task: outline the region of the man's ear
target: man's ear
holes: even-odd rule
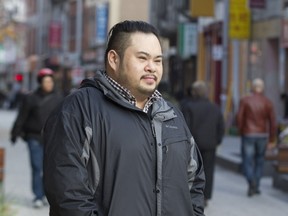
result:
[[[107,55],[107,61],[110,68],[115,72],[117,72],[118,71],[120,59],[118,54],[117,54],[115,50],[110,50]]]

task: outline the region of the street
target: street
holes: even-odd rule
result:
[[[247,186],[243,177],[239,174],[225,169],[221,167],[217,166],[215,175],[215,179],[213,199],[208,204],[208,206],[205,210],[205,216],[269,216],[273,215],[282,216],[287,215],[288,211],[288,194],[280,191],[272,187],[272,177],[265,177],[261,183],[261,195],[255,196],[248,198],[246,194],[247,190]],[[25,143],[19,139],[14,147],[9,143],[9,131],[16,116],[16,111],[0,110],[0,147],[4,147],[6,152],[5,156],[5,166],[4,189],[6,196],[7,203],[15,210],[17,216],[49,216],[49,208],[45,207],[41,209],[32,209],[32,202],[33,196],[31,192],[30,181],[30,168],[28,158],[28,152]]]

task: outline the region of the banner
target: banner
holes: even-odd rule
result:
[[[108,3],[102,3],[96,5],[96,12],[95,16],[96,20],[96,29],[95,40],[96,44],[103,44],[106,42],[108,23]]]
[[[49,26],[49,38],[48,42],[50,47],[53,48],[60,48],[61,44],[62,31],[62,27],[60,22],[52,21]]]
[[[232,39],[248,39],[250,36],[250,31],[251,15],[250,10],[248,7],[247,0],[230,0],[229,11],[229,37]]]

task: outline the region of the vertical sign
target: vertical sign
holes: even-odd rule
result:
[[[96,44],[104,44],[106,41],[107,32],[108,20],[108,3],[105,3],[101,4],[97,4],[96,7],[96,12],[95,16],[96,22],[96,27],[95,40]]]
[[[196,55],[197,53],[197,43],[198,37],[197,24],[195,23],[183,23],[179,25],[178,30],[178,47],[180,56],[182,56],[182,58],[188,58],[193,55]]]
[[[250,28],[251,16],[250,11],[248,7],[247,0],[230,0],[229,11],[229,37],[233,39],[248,39],[250,36]]]
[[[0,64],[3,63],[5,63],[5,52],[4,48],[2,44],[0,44]]]
[[[60,48],[61,44],[62,30],[61,23],[59,22],[53,21],[50,23],[49,30],[49,46],[52,48]]]

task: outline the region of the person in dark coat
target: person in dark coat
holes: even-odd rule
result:
[[[213,181],[215,162],[216,150],[217,146],[221,143],[224,133],[224,121],[223,116],[220,109],[217,105],[210,102],[207,96],[207,89],[206,84],[202,81],[197,81],[192,84],[191,88],[191,97],[183,103],[181,108],[189,128],[201,153],[203,161],[204,166],[204,170],[206,178],[206,184],[204,192],[205,202],[207,206],[208,200],[212,198]]]
[[[38,72],[37,79],[39,86],[35,91],[31,93],[24,96],[21,106],[19,107],[19,111],[11,132],[11,140],[12,144],[15,144],[18,137],[22,138],[27,142],[29,150],[31,169],[32,167],[32,189],[34,196],[33,205],[37,208],[42,207],[44,203],[45,197],[42,180],[43,152],[43,142],[41,134],[41,131],[48,116],[51,112],[62,100],[62,96],[60,93],[56,92],[54,88],[53,71],[47,68],[43,68]]]
[[[95,77],[83,81],[80,88],[66,97],[61,105],[49,118],[44,128],[44,186],[50,206],[50,216],[189,216],[204,216],[204,194],[205,178],[200,153],[180,111],[172,104],[165,101],[157,89],[163,74],[163,55],[158,33],[154,26],[142,21],[123,21],[115,25],[109,32],[105,58],[105,71],[97,71]]]

